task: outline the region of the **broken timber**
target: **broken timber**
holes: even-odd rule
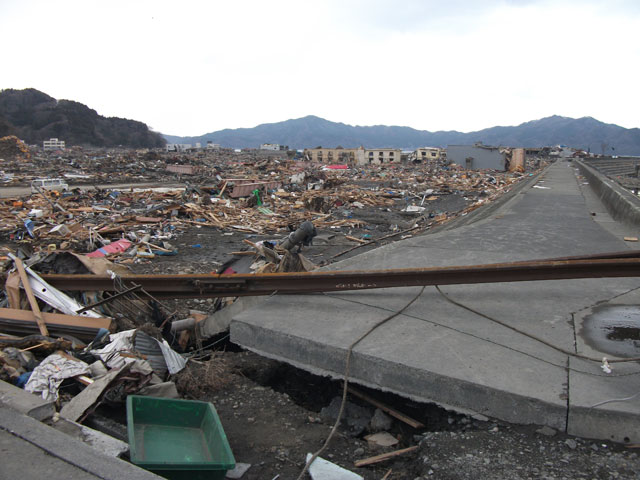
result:
[[[29,283],[29,279],[21,259],[13,256],[13,259],[20,276],[21,282],[27,296],[40,332],[44,336],[48,336],[49,333],[36,299]]]
[[[391,458],[393,458],[403,454],[413,452],[419,449],[419,444],[414,446],[410,447],[399,450],[394,451],[385,453],[364,459],[356,461],[354,465],[357,467],[361,467],[381,462]]]
[[[330,271],[295,273],[236,274],[154,275],[128,275],[120,277],[124,283],[141,285],[144,290],[160,298],[198,298],[269,295],[275,293],[290,294],[329,292],[397,287],[510,282],[591,278],[640,277],[640,258],[633,258],[629,251],[621,254],[600,255],[600,258],[584,257],[481,265],[362,271]],[[42,276],[46,281],[60,289],[81,291],[88,290],[114,291],[113,280],[108,276],[86,275],[61,275],[51,274]]]
[[[72,335],[78,338],[90,340],[95,337],[100,328],[109,329],[111,321],[111,318],[96,318],[45,312],[41,312],[42,318],[47,327],[47,330],[56,335]],[[34,326],[37,322],[37,318],[34,311],[4,308],[0,308],[0,326],[6,331],[18,332],[26,334],[32,331]]]

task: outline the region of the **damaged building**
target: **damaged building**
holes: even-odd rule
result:
[[[447,157],[450,161],[467,169],[471,169],[475,170],[479,169],[508,170],[507,154],[499,147],[484,145],[480,143],[472,145],[449,145],[447,148]]]
[[[482,170],[486,169],[502,171],[515,171],[524,172],[526,168],[526,157],[524,148],[499,147],[484,145],[480,142],[473,145],[449,145],[447,149],[447,157],[450,162],[459,165],[468,170]]]
[[[304,150],[304,157],[312,162],[334,164],[361,165],[374,165],[394,163],[401,163],[402,149],[388,148],[367,149],[362,146],[355,148],[344,148],[340,146],[335,148],[324,148],[320,147]]]
[[[416,162],[437,161],[446,158],[446,152],[444,149],[436,147],[420,147],[410,154],[409,157],[410,160]]]

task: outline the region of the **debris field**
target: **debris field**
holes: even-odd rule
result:
[[[306,455],[319,449],[338,417],[342,384],[245,352],[230,342],[225,328],[202,328],[236,300],[228,297],[202,300],[159,300],[139,286],[121,281],[127,273],[253,273],[308,271],[383,244],[436,229],[495,200],[535,172],[470,171],[446,162],[379,165],[336,170],[290,157],[284,152],[237,152],[221,150],[182,154],[145,151],[69,149],[64,152],[30,152],[8,147],[13,159],[1,162],[7,186],[28,191],[0,199],[0,254],[5,282],[0,304],[0,379],[53,404],[56,413],[46,422],[77,421],[127,441],[123,413],[128,395],[209,401],[214,404],[236,460],[230,478],[296,478],[305,467]],[[581,478],[633,478],[637,456],[614,445],[597,444],[558,433],[496,423],[485,417],[468,417],[373,390],[351,388],[338,433],[323,455],[323,467],[349,478],[478,478],[549,478],[567,478],[571,468]],[[45,283],[42,274],[110,274],[115,286],[110,293],[90,291],[64,293]],[[69,186],[61,191],[30,187],[34,178],[63,178]],[[309,473],[319,475],[319,463]]]

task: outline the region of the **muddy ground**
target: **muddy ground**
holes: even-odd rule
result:
[[[370,207],[346,209],[338,209],[334,216],[361,220],[367,224],[360,228],[344,227],[319,230],[311,245],[303,247],[301,253],[315,264],[321,266],[355,256],[390,242],[429,231],[428,225],[433,217],[444,213],[453,216],[471,204],[470,200],[459,194],[452,194],[441,196],[427,205],[427,210],[419,214],[400,212],[405,203],[398,199],[394,208]],[[244,240],[255,242],[262,240],[277,242],[287,234],[262,235],[229,231],[221,231],[215,227],[195,226],[168,241],[178,250],[178,256],[158,256],[151,260],[138,259],[131,268],[137,273],[206,273],[215,271],[234,258],[233,252],[254,250]],[[365,242],[374,241],[368,245],[363,245],[356,241],[347,239],[347,235]],[[402,233],[416,225],[420,227],[415,231]],[[383,237],[390,237],[378,241]]]
[[[400,440],[397,446],[386,448],[371,445],[363,438],[371,431],[371,422],[366,422],[375,414],[375,407],[350,395],[349,402],[359,406],[347,410],[349,425],[341,429],[321,456],[369,479],[382,479],[391,469],[390,479],[550,479],[625,479],[640,478],[640,462],[637,451],[613,444],[576,438],[546,428],[511,425],[485,418],[476,419],[446,411],[432,404],[419,404],[393,395],[360,388],[368,394],[425,424],[424,428],[414,429],[394,419],[384,430]],[[248,352],[228,351],[209,361],[226,363],[230,376],[217,392],[199,396],[212,402],[218,411],[237,461],[252,464],[242,479],[296,479],[303,467],[305,455],[320,448],[332,428],[333,417],[322,410],[341,394],[341,383],[318,377]],[[419,449],[406,455],[367,467],[355,468],[353,462],[388,451],[417,445]],[[363,432],[354,436],[354,432],[365,424]]]

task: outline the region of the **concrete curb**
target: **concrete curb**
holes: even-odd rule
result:
[[[14,436],[35,446],[52,456],[57,458],[78,469],[103,480],[117,480],[121,479],[142,480],[152,480],[161,478],[154,474],[124,461],[99,453],[79,440],[5,406],[0,406],[0,429],[10,433]],[[13,459],[23,463],[27,469],[29,459]],[[42,478],[46,478],[44,472]]]
[[[578,160],[574,160],[581,172],[588,181],[593,190],[597,195],[606,208],[610,215],[616,220],[624,223],[630,226],[640,226],[640,200],[631,193],[627,191],[615,182],[595,169]]]
[[[35,395],[15,386],[0,380],[0,404],[14,409],[21,413],[29,416],[39,421],[43,421],[52,417],[55,413],[55,401],[44,401],[39,395]]]

